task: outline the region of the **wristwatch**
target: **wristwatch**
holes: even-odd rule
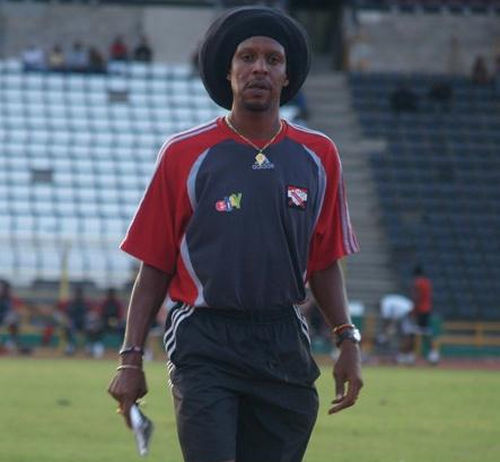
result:
[[[360,331],[356,328],[354,327],[350,328],[352,327],[345,329],[343,329],[340,333],[336,334],[336,346],[339,347],[343,341],[348,339],[349,340],[358,345],[361,341],[361,336]]]

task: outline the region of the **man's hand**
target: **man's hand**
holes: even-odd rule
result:
[[[128,310],[125,335],[123,345],[132,346],[140,346],[144,345],[151,323],[158,312],[166,296],[170,279],[169,275],[145,263],[142,263],[133,288]],[[119,403],[118,411],[122,414],[128,427],[131,427],[129,412],[131,405],[147,393],[147,387],[142,365],[142,354],[135,352],[129,352],[120,358],[122,365],[108,387],[108,391]]]
[[[118,371],[112,380],[108,388],[108,392],[118,401],[119,405],[117,412],[122,414],[128,427],[131,428],[130,415],[130,407],[148,392],[144,373],[142,369],[123,369]]]
[[[355,404],[363,384],[361,373],[361,359],[359,346],[348,339],[342,342],[339,358],[334,366],[333,373],[335,384],[336,397],[332,402],[333,405],[328,412],[328,414],[336,413]],[[346,390],[346,383],[347,385],[347,393]]]

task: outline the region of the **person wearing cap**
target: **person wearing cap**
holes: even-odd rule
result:
[[[148,391],[142,367],[143,346],[151,320],[165,300],[169,309],[164,340],[168,358],[169,381],[174,401],[180,445],[186,462],[298,462],[302,459],[317,416],[318,398],[314,383],[320,372],[312,357],[307,325],[297,305],[304,300],[307,280],[335,336],[341,353],[334,367],[336,395],[328,411],[333,414],[354,404],[362,386],[360,366],[359,334],[350,321],[339,259],[359,250],[350,222],[340,160],[334,143],[324,134],[296,126],[280,118],[279,106],[291,100],[303,84],[310,67],[310,47],[306,33],[297,22],[276,10],[263,7],[244,7],[226,11],[210,25],[199,51],[200,76],[212,100],[229,111],[228,115],[170,137],[160,149],[156,169],[120,248],[142,262],[132,293],[120,365],[108,389],[130,427],[130,406]]]

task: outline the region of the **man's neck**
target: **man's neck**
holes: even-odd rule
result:
[[[237,129],[239,133],[248,138],[253,139],[268,139],[274,136],[280,128],[280,123],[279,110],[273,111],[254,112],[243,110],[239,110],[233,107],[228,116],[232,125]]]

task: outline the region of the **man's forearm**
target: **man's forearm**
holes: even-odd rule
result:
[[[331,327],[346,323],[351,323],[350,318],[344,280],[342,271],[339,259],[329,267],[324,270],[312,273],[309,281],[311,290],[322,313]]]
[[[136,346],[143,347],[150,327],[160,308],[166,296],[171,277],[167,274],[151,266],[142,263],[132,291],[128,310],[124,345],[129,346]]]

